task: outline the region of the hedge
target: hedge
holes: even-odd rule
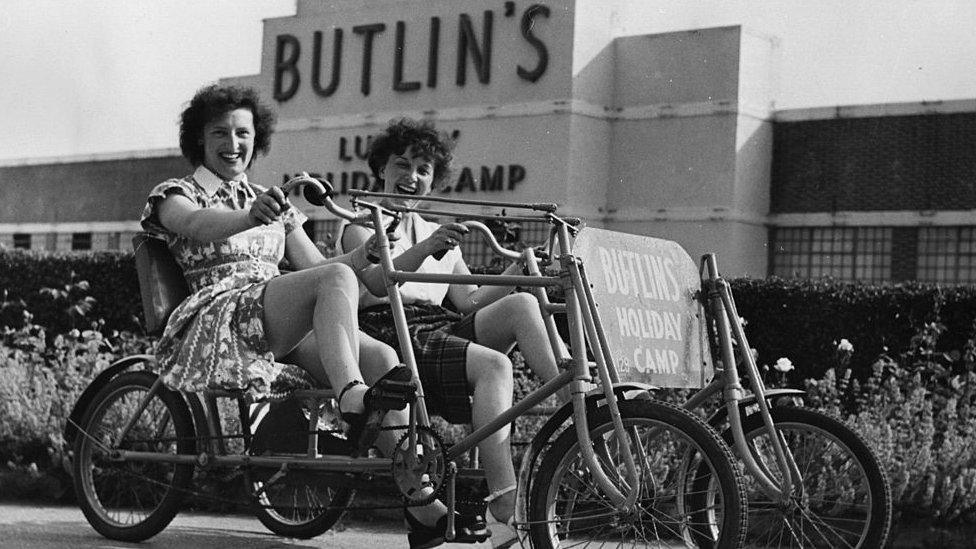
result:
[[[14,327],[23,326],[25,309],[33,316],[33,322],[45,326],[50,333],[63,333],[74,328],[83,329],[89,327],[90,319],[103,319],[106,328],[122,331],[142,332],[141,302],[133,254],[120,252],[48,252],[0,249],[0,291],[4,307],[0,307],[0,325]],[[73,314],[72,308],[86,297],[91,297],[90,308],[84,315]],[[55,291],[41,292],[45,287]]]
[[[882,353],[896,354],[905,350],[913,337],[924,325],[937,319],[946,326],[937,349],[942,352],[959,352],[973,332],[976,309],[976,288],[969,286],[938,287],[933,285],[905,284],[877,286],[829,280],[788,280],[773,277],[766,279],[734,279],[730,281],[740,316],[747,320],[746,333],[751,346],[757,349],[761,363],[771,364],[781,357],[788,357],[796,368],[790,378],[820,377],[834,358],[837,341],[848,339],[857,351],[850,361],[854,372],[861,377],[868,375],[870,364]],[[16,327],[23,324],[22,310],[26,308],[33,316],[36,323],[45,326],[50,333],[61,333],[77,326],[79,319],[65,313],[83,296],[95,298],[87,319],[105,319],[105,329],[140,333],[143,319],[133,254],[120,252],[73,253],[50,253],[14,250],[0,251],[0,288],[6,292],[6,307],[0,307],[0,325]],[[40,290],[46,287],[65,291],[70,295],[57,297]],[[477,273],[498,270],[488,267],[471,269]],[[87,291],[77,287],[80,281],[88,281]]]
[[[937,322],[944,326],[935,351],[949,353],[961,353],[973,333],[976,314],[976,286],[941,287],[914,283],[877,286],[828,280],[786,280],[773,277],[766,279],[738,279],[731,282],[739,315],[747,321],[746,334],[751,346],[758,350],[761,364],[772,364],[780,357],[789,358],[796,368],[793,379],[819,378],[834,361],[838,342],[846,338],[855,348],[850,365],[855,374],[862,378],[870,374],[870,367],[880,354],[896,355],[908,350],[915,336],[928,324]]]

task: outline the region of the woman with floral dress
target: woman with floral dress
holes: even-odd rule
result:
[[[268,152],[275,117],[250,88],[212,85],[199,90],[181,115],[180,144],[184,156],[196,168],[190,176],[161,183],[151,191],[142,218],[143,228],[166,241],[191,288],[191,295],[173,311],[155,352],[167,387],[194,392],[210,388],[239,388],[265,394],[286,361],[302,367],[317,383],[343,388],[340,409],[347,414],[364,413],[372,395],[359,370],[360,355],[369,355],[369,364],[385,365],[395,379],[403,379],[403,368],[390,369],[397,361],[392,349],[359,332],[356,316],[358,283],[354,269],[367,265],[367,244],[337,258],[325,259],[301,228],[306,216],[291,206],[279,187],[266,188],[250,182],[246,173],[256,154]],[[296,271],[282,275],[277,264],[285,257]]]
[[[410,369],[399,365],[394,350],[359,331],[357,318],[359,287],[356,273],[369,265],[370,241],[341,256],[326,260],[301,227],[307,217],[291,205],[279,187],[266,188],[249,181],[246,171],[253,164],[254,154],[268,152],[275,117],[251,88],[211,85],[198,91],[180,117],[180,147],[185,158],[196,168],[190,176],[161,183],[151,191],[142,218],[142,227],[166,241],[190,287],[191,295],[173,311],[155,351],[167,387],[191,392],[212,388],[240,388],[266,395],[285,363],[295,364],[307,372],[319,385],[338,388],[338,407],[343,418],[360,431],[369,411],[398,410],[385,415],[387,424],[407,424],[405,409],[415,390]],[[417,510],[426,518],[443,520],[445,508],[437,502]],[[395,441],[394,432],[384,430],[377,445],[391,447]],[[284,257],[295,271],[282,274],[277,267]],[[368,365],[366,374],[373,386],[365,384],[359,364]],[[462,522],[458,531],[461,538],[471,534]]]

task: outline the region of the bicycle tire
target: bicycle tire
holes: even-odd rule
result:
[[[632,448],[647,454],[637,461],[641,487],[636,512],[626,516],[605,498],[591,479],[580,454],[580,448],[575,429],[566,429],[547,452],[532,483],[529,516],[529,534],[534,547],[550,548],[573,544],[577,536],[589,546],[618,545],[632,547],[695,543],[688,530],[699,530],[698,546],[722,549],[739,547],[745,532],[744,498],[741,489],[741,473],[733,464],[732,453],[720,437],[699,418],[687,411],[660,401],[643,400],[639,401],[618,401],[621,417],[633,443],[635,433],[640,439],[640,445]],[[714,496],[720,500],[716,514],[718,524],[698,525],[689,520],[695,513],[680,499],[687,489],[686,482],[694,482],[680,471],[699,470],[680,463],[688,458],[699,460],[716,480]],[[612,447],[617,443],[608,409],[604,406],[589,415],[589,427],[595,450],[612,481],[624,482],[614,471],[623,472],[622,465],[614,458]]]
[[[194,465],[154,462],[112,461],[107,456],[108,445],[152,387],[157,377],[152,373],[141,371],[120,374],[99,391],[83,416],[81,427],[73,445],[73,483],[79,505],[88,521],[97,532],[109,539],[132,542],[143,541],[161,532],[174,518],[192,481]],[[153,396],[124,439],[110,449],[150,451],[195,455],[195,437],[192,419],[182,395],[162,387]]]
[[[264,480],[252,480],[252,486],[259,495],[253,499],[253,512],[262,524],[272,532],[281,536],[300,539],[310,539],[325,533],[335,525],[343,515],[354,497],[355,490],[347,486],[335,486],[327,480],[336,477],[327,473],[300,470],[287,472],[282,478],[265,488]]]
[[[749,521],[746,541],[750,547],[848,547],[862,549],[874,549],[884,547],[890,529],[892,504],[889,484],[878,459],[859,435],[842,422],[822,412],[798,407],[774,407],[770,409],[773,423],[783,435],[803,478],[802,484],[786,506],[772,502],[747,475],[745,484]],[[743,419],[743,429],[751,451],[759,464],[777,479],[779,467],[770,447],[761,415],[756,413]],[[730,428],[723,433],[723,438],[731,445],[732,433]]]

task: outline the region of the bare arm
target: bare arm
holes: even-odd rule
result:
[[[200,242],[210,242],[224,239],[262,224],[270,224],[277,220],[281,212],[289,206],[280,188],[274,187],[258,196],[250,210],[228,210],[216,208],[202,208],[185,196],[178,194],[170,194],[158,206],[158,218],[163,227],[173,232]]]
[[[366,257],[369,244],[365,239],[363,244],[353,248],[351,252],[331,258],[325,258],[305,232],[300,229],[295,229],[288,236],[286,242],[286,256],[289,262],[295,269],[300,270],[326,264],[340,262],[352,267],[355,271],[360,271],[368,266],[372,265]]]
[[[481,286],[462,284],[451,284],[448,293],[448,297],[460,313],[465,314],[475,311],[506,296],[512,292],[515,287],[489,285]],[[514,262],[501,274],[508,275],[522,274],[521,263]],[[470,274],[470,271],[462,259],[455,265],[454,274]]]
[[[413,272],[420,268],[426,258],[441,250],[456,247],[467,228],[455,223],[443,225],[429,237],[411,247],[401,254],[393,259],[394,268],[399,271]],[[373,295],[380,297],[386,296],[387,292],[383,280],[382,265],[374,265],[364,269],[360,273],[360,279]],[[343,232],[342,239],[343,249],[349,249],[361,245],[374,234],[372,229],[359,225],[348,225]]]

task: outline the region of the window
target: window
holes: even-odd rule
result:
[[[31,249],[31,235],[26,233],[13,233],[13,247],[23,249]]]
[[[955,227],[920,227],[918,237],[918,255],[917,278],[920,282],[955,284],[976,282],[976,226],[957,226]]]
[[[88,231],[83,233],[72,233],[71,248],[73,250],[90,250],[92,246],[92,234]]]
[[[891,280],[891,270],[892,229],[888,227],[783,227],[773,229],[772,241],[774,245],[771,271],[773,275],[785,277],[815,278],[828,276],[841,280],[854,280],[877,283]]]

